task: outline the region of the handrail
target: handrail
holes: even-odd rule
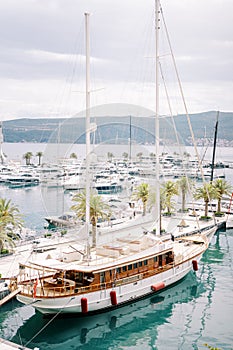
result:
[[[68,286],[59,286],[54,287],[40,286],[39,284],[33,294],[33,284],[29,283],[25,284],[25,282],[20,284],[21,294],[30,295],[37,297],[47,298],[59,296],[75,295],[103,289],[108,289],[117,286],[124,285],[142,280],[146,277],[152,276],[162,272],[163,271],[173,268],[173,263],[169,263],[165,265],[157,267],[151,270],[143,272],[130,276],[125,277],[118,280],[114,281],[99,283],[87,286],[80,287]]]

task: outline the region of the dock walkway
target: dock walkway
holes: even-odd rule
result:
[[[20,291],[20,289],[17,289],[15,290],[4,297],[0,300],[0,307],[16,296]]]
[[[17,350],[15,349],[22,350],[32,350],[29,348],[25,347],[21,345],[19,345],[7,340],[5,340],[2,338],[0,338],[0,349],[3,350]],[[39,350],[39,348],[34,348],[34,350]]]

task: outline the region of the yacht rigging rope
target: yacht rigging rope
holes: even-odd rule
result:
[[[163,22],[167,38],[171,56],[175,71],[176,76],[177,78],[180,91],[184,107],[187,120],[192,140],[194,146],[195,152],[198,162],[199,167],[201,174],[203,183],[205,183],[205,180],[200,157],[198,152],[196,143],[193,130],[192,127],[190,117],[188,111],[187,105],[184,96],[184,94],[180,78],[179,76],[177,67],[175,59],[173,52],[169,35],[167,27],[161,5],[160,7],[161,15]],[[209,198],[209,202],[211,202],[210,197],[208,192],[207,190],[207,194]],[[214,215],[214,221],[216,225],[216,219]]]
[[[69,299],[67,303],[66,302],[62,308],[61,306],[61,309],[41,328],[29,341],[28,339],[28,342],[24,345],[25,347],[29,345],[28,344],[32,342],[32,340],[36,338],[52,321],[62,312],[62,310],[75,298],[73,297]]]

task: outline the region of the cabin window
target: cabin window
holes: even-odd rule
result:
[[[154,257],[154,262],[157,262],[158,258],[157,260],[157,256]]]
[[[104,283],[105,281],[105,272],[101,272],[100,275],[100,283]]]
[[[119,266],[117,269],[116,267],[116,272],[119,273],[121,273],[121,268]]]
[[[139,267],[142,267],[142,261],[139,262]]]
[[[148,260],[144,260],[144,266],[148,265]]]
[[[173,262],[173,254],[174,253],[170,252],[168,254],[168,263]]]
[[[123,272],[126,272],[127,270],[127,266],[123,266],[122,268]]]
[[[159,266],[162,266],[162,255],[159,255]]]
[[[137,269],[138,267],[138,263],[134,263],[133,266],[134,269]]]
[[[92,273],[84,275],[84,279],[83,277],[84,281],[84,284],[87,285],[93,282],[94,278],[94,275]]]
[[[75,281],[78,282],[82,282],[83,280],[83,273],[81,272],[76,272],[75,275]]]
[[[128,271],[132,270],[132,264],[131,264],[129,265],[128,266]]]

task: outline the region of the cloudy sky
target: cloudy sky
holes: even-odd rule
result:
[[[0,0],[0,119],[5,120],[26,117],[56,117],[71,116],[85,108],[85,75],[84,12],[90,12],[91,50],[91,105],[121,102],[143,106],[155,110],[154,63],[154,0],[6,0]],[[209,110],[232,111],[233,71],[233,0],[162,0],[161,3],[187,106],[190,114]],[[171,57],[164,33],[164,25],[161,19],[160,41],[161,51],[161,68],[171,101],[173,114],[184,112],[181,99],[178,99],[177,79],[171,67]],[[161,82],[161,113],[169,113],[164,91],[164,83]]]

